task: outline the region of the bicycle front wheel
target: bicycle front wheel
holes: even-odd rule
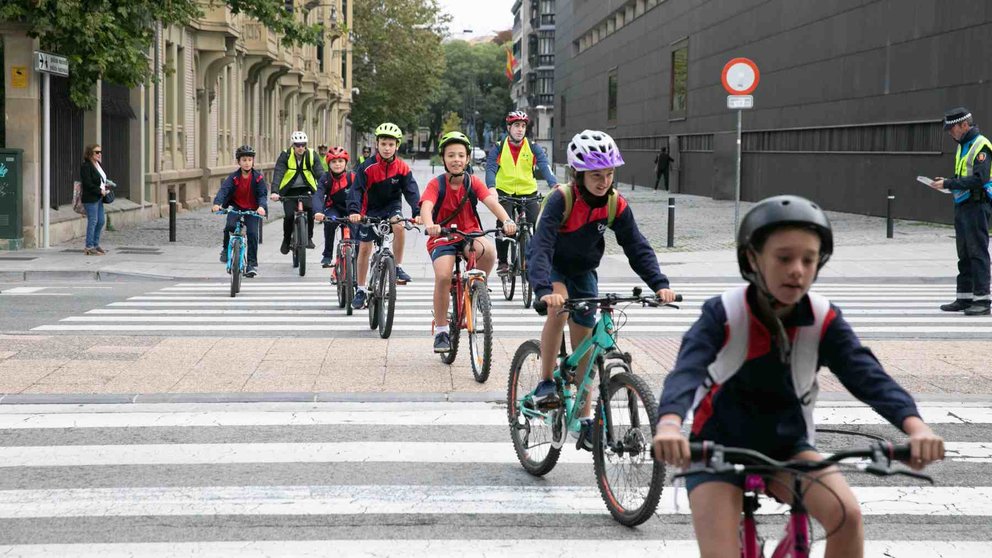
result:
[[[533,301],[533,290],[527,276],[526,252],[529,240],[529,233],[525,230],[520,233],[520,237],[518,241],[518,265],[521,283],[521,292],[524,308],[530,308]]]
[[[504,298],[509,301],[512,300],[515,292],[516,280],[516,276],[519,265],[518,259],[516,255],[516,250],[512,250],[508,255],[509,260],[507,273],[501,274],[500,276]]]
[[[442,362],[449,365],[455,361],[459,345],[460,329],[460,318],[458,312],[458,289],[452,286],[450,293],[450,303],[448,315],[448,319],[450,346],[450,351],[439,354]]]
[[[306,218],[301,215],[297,217],[296,224],[296,232],[297,240],[295,250],[296,248],[296,259],[298,262],[298,266],[299,276],[305,276],[306,270],[306,256],[307,242],[304,242],[303,238],[308,238]]]
[[[347,290],[350,286],[347,280],[347,266],[345,260],[345,253],[339,248],[334,268],[334,274],[336,278],[336,289],[338,308],[346,308],[350,304],[347,298]]]
[[[485,383],[490,375],[492,354],[492,326],[491,303],[486,283],[477,281],[472,284],[470,292],[470,301],[471,309],[467,326],[469,341],[469,346],[472,369],[475,380],[479,383]]]
[[[378,328],[380,337],[384,339],[388,338],[391,334],[395,310],[396,292],[396,268],[394,260],[390,257],[384,259],[382,263],[382,271],[378,283],[378,289],[379,321]]]
[[[643,379],[629,372],[624,372],[611,377],[606,394],[600,395],[596,410],[596,425],[593,431],[593,447],[594,469],[601,496],[614,519],[625,526],[636,526],[650,518],[655,512],[662,492],[665,475],[665,466],[651,457],[651,445],[657,420],[657,405],[651,390]]]
[[[508,393],[507,397],[509,426],[513,445],[519,461],[526,471],[535,476],[543,476],[554,468],[560,456],[562,438],[565,434],[564,429],[563,408],[555,409],[547,412],[547,418],[534,412],[528,402],[528,396],[541,379],[541,359],[540,342],[536,340],[528,340],[518,348],[511,362],[508,380]]]
[[[229,254],[231,280],[230,291],[230,297],[233,298],[240,292],[240,286],[242,270],[241,265],[241,245],[242,241],[240,237],[236,236],[231,239]]]

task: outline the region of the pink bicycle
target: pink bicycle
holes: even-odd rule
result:
[[[841,461],[849,459],[870,459],[868,463],[850,464],[845,469],[864,472],[878,476],[903,475],[923,480],[933,484],[933,478],[901,467],[894,468],[892,461],[907,461],[910,457],[909,445],[895,445],[887,441],[876,441],[866,449],[838,452],[819,462],[797,460],[784,462],[776,461],[754,450],[726,447],[707,441],[690,444],[691,461],[703,463],[702,467],[695,467],[675,475],[672,479],[699,473],[735,473],[745,476],[741,530],[742,558],[762,558],[764,542],[758,535],[755,513],[760,506],[759,495],[765,491],[767,479],[782,471],[794,473],[793,493],[794,497],[784,535],[773,552],[771,558],[806,558],[810,556],[811,539],[810,518],[803,504],[802,480],[811,473],[835,465],[841,465]]]

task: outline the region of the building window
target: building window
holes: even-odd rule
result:
[[[608,99],[607,116],[608,124],[612,126],[616,126],[617,116],[618,77],[616,67],[608,73]]]
[[[688,39],[675,43],[672,48],[671,59],[671,77],[670,100],[670,118],[685,118],[687,106],[688,48]]]

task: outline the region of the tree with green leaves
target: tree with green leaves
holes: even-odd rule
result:
[[[275,32],[281,35],[283,44],[319,44],[323,33],[322,25],[304,25],[283,0],[236,0],[203,2],[196,0],[3,0],[0,4],[0,21],[20,22],[28,25],[28,35],[39,39],[42,49],[68,57],[70,72],[70,97],[75,104],[83,108],[91,108],[94,103],[93,88],[99,78],[130,87],[146,82],[155,73],[147,56],[153,42],[156,21],[166,25],[187,25],[203,15],[203,7],[226,5],[234,14],[243,13],[264,23]]]
[[[510,84],[503,73],[505,65],[505,52],[502,46],[492,43],[471,44],[460,39],[444,43],[444,58],[446,63],[440,85],[435,90],[421,116],[421,122],[429,128],[429,144],[434,144],[444,131],[445,119],[448,113],[457,112],[466,124],[474,121],[476,128],[475,138],[481,139],[486,123],[497,129],[502,129],[504,116],[513,106],[509,90]],[[480,113],[474,119],[475,112]]]
[[[354,63],[353,81],[359,92],[353,99],[351,118],[354,128],[359,131],[370,131],[384,121],[394,122],[406,131],[416,124],[433,91],[439,87],[444,65],[444,59],[441,41],[450,17],[442,11],[437,0],[353,0],[353,20],[357,23],[354,33],[353,57]]]

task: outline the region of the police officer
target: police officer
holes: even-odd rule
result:
[[[992,217],[992,180],[989,175],[992,164],[992,142],[981,134],[973,119],[972,115],[966,108],[960,107],[946,111],[944,119],[944,128],[959,145],[955,156],[955,173],[953,178],[937,178],[931,187],[951,191],[954,198],[954,219],[958,260],[957,292],[955,301],[941,306],[941,310],[951,312],[963,311],[966,316],[990,315],[990,285],[989,224]]]
[[[316,151],[308,147],[308,137],[303,131],[294,131],[291,135],[292,148],[283,151],[276,161],[273,178],[271,200],[276,201],[285,196],[308,196],[303,200],[304,208],[307,212],[308,226],[308,249],[316,248],[312,240],[314,226],[314,213],[310,198],[317,190],[317,183],[325,172],[323,160]],[[282,255],[289,252],[297,200],[283,200],[284,213],[284,236],[280,249]]]

